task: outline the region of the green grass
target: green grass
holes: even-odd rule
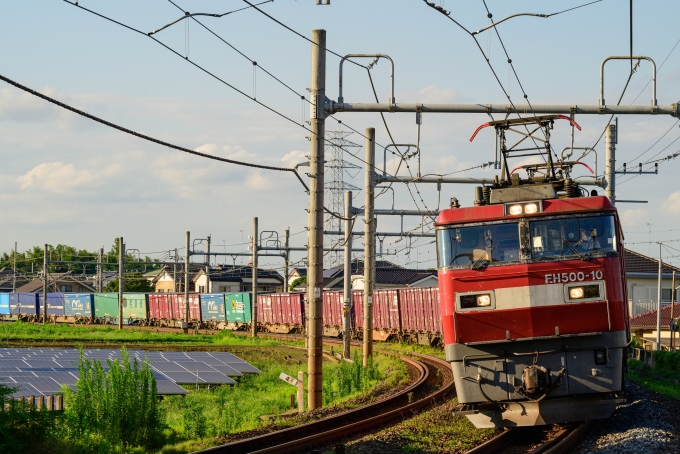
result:
[[[213,345],[218,346],[233,345],[237,346],[244,345],[265,346],[282,345],[279,341],[268,339],[252,338],[248,336],[240,336],[225,330],[213,335],[209,334],[185,334],[179,331],[175,332],[160,332],[150,329],[127,328],[120,330],[112,326],[72,326],[61,324],[45,325],[21,322],[17,322],[0,324],[0,344],[7,344],[21,342],[71,342],[114,343],[123,342],[127,343],[148,344],[161,343],[175,345]]]
[[[306,371],[306,364],[291,364],[275,359],[251,362],[263,372],[259,374],[243,375],[236,386],[220,386],[209,389],[205,388],[196,391],[194,387],[186,397],[176,396],[167,396],[160,405],[166,416],[167,432],[168,440],[174,440],[161,451],[167,453],[177,453],[206,448],[225,441],[215,438],[244,431],[259,429],[270,423],[260,418],[262,416],[276,416],[290,410],[290,395],[295,393],[296,389],[279,379],[279,373],[284,372],[296,378],[299,370]],[[390,388],[408,382],[408,374],[406,366],[400,361],[386,355],[376,355],[375,368],[377,372],[372,379],[365,380],[360,388],[348,393],[337,393],[329,394],[330,401],[325,402],[325,406],[343,404],[349,400],[365,394],[379,384]],[[342,363],[324,362],[324,387],[343,388],[337,379],[347,367]],[[279,428],[301,423],[294,418],[288,419],[276,418],[274,422]]]
[[[445,354],[442,348],[427,346],[428,345],[400,343],[390,342],[376,344],[375,349],[382,351],[388,351],[397,354],[401,354],[418,353],[433,356],[441,359],[445,359]]]
[[[627,378],[655,392],[680,400],[680,375],[677,371],[656,367],[653,369],[646,368],[643,362],[633,359],[628,359],[629,371],[627,374]]]

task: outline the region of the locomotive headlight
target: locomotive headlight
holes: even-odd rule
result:
[[[522,205],[518,205],[520,204],[516,205],[513,205],[509,207],[508,208],[508,214],[513,215],[517,215],[522,214],[523,209]]]
[[[595,364],[598,365],[603,365],[607,363],[607,353],[606,349],[597,349],[595,350],[594,351],[594,356]]]
[[[477,296],[477,306],[482,307],[490,306],[491,304],[491,300],[490,295],[486,294],[482,295]]]
[[[584,290],[583,287],[573,287],[569,289],[569,293],[570,299],[579,299],[583,298],[584,294]]]
[[[524,213],[529,214],[533,214],[538,212],[538,208],[537,204],[533,203],[529,203],[531,204],[526,204],[524,207]]]

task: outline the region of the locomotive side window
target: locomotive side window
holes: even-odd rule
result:
[[[530,222],[531,244],[532,258],[586,257],[595,254],[604,254],[616,251],[616,232],[614,216],[606,215],[605,216],[569,217]]]
[[[446,267],[456,266],[477,268],[488,265],[490,263],[518,261],[520,252],[519,227],[517,223],[495,224],[438,230],[438,244],[439,266]]]

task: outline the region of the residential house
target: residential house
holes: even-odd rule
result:
[[[659,261],[628,249],[624,249],[624,255],[627,283],[629,311],[631,317],[656,310],[658,298],[658,275]],[[661,299],[662,307],[669,306],[671,302],[672,272],[676,271],[676,287],[680,285],[680,268],[663,263],[662,270],[662,286]]]
[[[86,276],[74,275],[70,271],[63,273],[49,273],[48,278],[47,292],[76,293],[88,293],[95,292],[94,284],[88,281]],[[43,293],[43,279],[40,277],[34,279],[22,286],[16,289],[17,293]]]
[[[184,292],[184,279],[185,275],[183,262],[176,265],[167,265],[158,273],[151,280],[155,292]],[[195,292],[194,281],[195,275],[200,271],[205,268],[205,264],[189,264],[189,292]]]
[[[632,334],[642,341],[645,347],[654,350],[656,349],[657,326],[657,309],[634,316],[630,319],[630,323]],[[676,324],[680,322],[680,302],[673,305],[667,305],[661,309],[661,322],[660,320],[661,332],[660,338],[662,348],[667,349],[670,345],[671,334],[670,327],[671,320],[673,320]],[[680,342],[676,331],[674,345],[676,351]]]
[[[15,274],[13,269],[9,267],[5,267],[0,270],[0,293],[7,293],[12,292],[15,287],[17,288],[26,284],[31,280],[17,271],[15,282]]]
[[[215,267],[209,269],[207,274],[205,269],[200,270],[193,279],[196,290],[201,293],[234,292],[247,292],[252,291],[252,266],[238,267],[224,265]],[[257,272],[258,284],[258,292],[268,293],[288,291],[284,287],[284,278],[276,271],[258,268]]]

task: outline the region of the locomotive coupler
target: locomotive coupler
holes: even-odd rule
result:
[[[539,366],[534,364],[525,368],[523,372],[522,382],[522,386],[524,393],[533,394],[546,391],[550,386],[550,370],[542,366]]]

